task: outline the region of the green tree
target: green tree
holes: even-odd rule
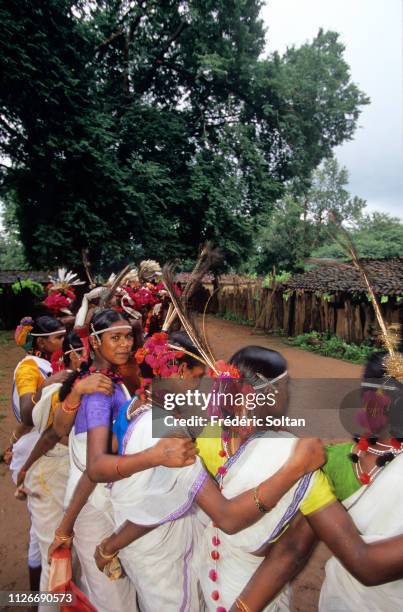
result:
[[[344,167],[340,168],[336,159],[332,157],[327,159],[312,173],[310,186],[305,193],[299,193],[300,184],[291,184],[285,196],[276,203],[274,214],[266,212],[258,217],[254,242],[254,252],[245,268],[260,273],[265,273],[275,265],[277,270],[292,271],[304,270],[304,259],[316,253],[338,251],[333,244],[332,235],[329,230],[329,213],[332,212],[338,219],[352,223],[364,222],[363,210],[367,204],[363,199],[351,196],[348,190],[348,170]]]
[[[226,265],[233,266],[246,259],[249,233],[257,215],[270,212],[287,182],[298,176],[300,181],[308,180],[313,169],[330,154],[333,147],[352,136],[362,105],[369,101],[351,81],[337,33],[321,31],[311,44],[263,57],[266,36],[259,14],[262,2],[253,0],[97,1],[48,0],[42,3],[1,2],[0,46],[4,66],[0,82],[0,152],[11,161],[11,168],[3,171],[3,188],[13,195],[18,226],[28,261],[36,267],[59,263],[77,265],[82,247],[89,248],[91,259],[102,267],[144,255],[163,259],[194,254],[196,244],[213,238],[227,253]]]
[[[359,220],[366,205],[366,201],[356,196],[352,197],[347,188],[349,178],[347,168],[343,167],[340,168],[336,158],[332,157],[325,161],[313,174],[312,185],[307,194],[306,198],[308,209],[308,213],[313,219],[316,225],[320,226],[327,223],[329,212],[332,212],[339,220],[354,222]]]
[[[355,246],[360,257],[367,258],[378,258],[403,257],[403,222],[398,218],[385,213],[375,212],[374,213],[363,216],[354,229],[350,230]],[[345,253],[335,241],[330,241],[312,252],[312,256],[316,257],[346,259]]]
[[[23,247],[19,238],[18,228],[15,219],[15,214],[13,208],[13,200],[10,201],[7,207],[0,203],[0,269],[19,269],[21,270],[28,269],[28,264],[25,257]]]

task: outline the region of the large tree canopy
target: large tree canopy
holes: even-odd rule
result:
[[[397,257],[403,252],[403,224],[400,219],[387,214],[375,212],[371,214],[365,214],[366,201],[356,196],[352,197],[347,189],[349,179],[347,169],[339,166],[336,158],[329,158],[312,173],[309,189],[301,194],[295,193],[295,185],[289,185],[283,197],[276,202],[273,210],[269,213],[264,212],[257,216],[256,228],[250,257],[243,266],[244,271],[266,274],[275,267],[277,271],[301,271],[305,269],[305,260],[309,257],[348,259],[335,237],[334,217],[339,221],[345,221],[360,257],[375,258]]]
[[[1,1],[0,45],[3,67],[0,83],[0,147],[8,168],[2,168],[2,192],[13,199],[21,239],[29,262],[37,267],[60,263],[76,265],[82,248],[89,248],[92,260],[103,264],[140,256],[167,257],[192,255],[197,244],[210,238],[225,250],[227,265],[236,265],[246,257],[253,223],[258,214],[269,213],[287,183],[297,177],[302,185],[322,159],[329,156],[333,147],[352,137],[362,105],[369,101],[350,80],[349,68],[342,56],[344,49],[336,33],[320,31],[312,43],[290,49],[281,57],[276,53],[264,56],[265,34],[259,14],[262,3],[256,0],[135,0],[11,2]]]

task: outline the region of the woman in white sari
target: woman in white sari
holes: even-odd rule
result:
[[[370,438],[362,438],[349,446],[350,454],[340,444],[330,447],[326,471],[337,495],[348,512],[365,541],[371,542],[403,533],[403,496],[401,483],[403,474],[403,384],[387,375],[384,363],[385,353],[374,353],[366,364],[362,386],[362,406],[357,416],[371,434]],[[372,587],[370,579],[366,586],[357,581],[340,563],[336,558],[332,557],[326,564],[326,576],[321,591],[319,607],[321,612],[352,612],[365,608],[374,612],[400,612],[403,604],[403,579]]]
[[[260,505],[272,509],[279,504],[283,510],[291,504],[294,497],[301,499],[310,486],[311,474],[303,477],[304,473],[318,467],[324,460],[321,443],[307,439],[295,448],[296,440],[283,437],[285,450],[274,462],[267,455],[258,457],[264,464],[255,478],[246,479],[230,501],[224,497],[198,457],[194,465],[180,469],[165,469],[161,467],[139,473],[113,484],[111,498],[118,532],[102,542],[98,549],[96,559],[100,570],[118,553],[126,572],[135,585],[142,612],[153,612],[159,608],[170,612],[185,611],[190,612],[201,609],[194,570],[194,555],[198,553],[206,520],[196,517],[194,502],[223,530],[229,533],[252,529],[251,524],[260,524],[261,510]],[[156,442],[152,431],[159,431],[158,421],[166,416],[163,411],[148,404],[141,407],[129,426],[123,442],[123,455],[141,452]],[[164,350],[158,345],[157,358],[164,362],[164,377],[169,376],[167,362],[172,364],[171,378],[191,376],[192,367],[187,367],[186,356],[177,358],[174,351]],[[272,530],[276,530],[276,511],[271,522]],[[259,501],[255,490],[252,486],[259,486]],[[209,550],[209,569],[211,569],[211,559]],[[220,440],[219,452],[223,452]]]
[[[55,382],[62,380],[65,375],[60,373],[52,376],[52,367],[50,361],[52,354],[60,348],[66,331],[64,327],[57,319],[47,316],[42,316],[34,321],[28,317],[22,320],[15,333],[16,343],[24,349],[27,354],[16,366],[13,379],[12,402],[13,411],[18,424],[12,434],[12,458],[10,466],[13,480],[17,483],[18,475],[21,469],[39,438],[39,433],[33,428],[32,413],[34,406],[38,402],[48,386]],[[41,555],[37,536],[31,524],[28,557],[31,590],[38,590],[41,570]],[[26,493],[22,486],[17,494],[20,500],[26,499]],[[28,495],[27,503],[29,512],[31,499]]]
[[[347,499],[343,503],[360,533],[366,542],[376,542],[383,539],[393,537],[403,533],[403,489],[402,485],[403,467],[403,455],[400,455],[377,476],[369,486],[363,487]],[[403,579],[393,580],[385,584],[377,586],[377,576],[373,575],[373,585],[369,579],[365,586],[350,574],[337,558],[333,557],[326,563],[326,575],[321,592],[319,606],[320,612],[355,612],[363,609],[373,612],[401,612],[403,605]]]
[[[48,549],[53,539],[53,532],[61,520],[63,513],[63,507],[70,467],[67,437],[59,435],[54,425],[55,418],[61,407],[59,396],[62,386],[62,382],[55,382],[44,388],[40,399],[35,405],[32,412],[32,418],[34,426],[33,431],[40,436],[31,453],[18,473],[17,486],[23,485],[30,492],[30,506],[32,525],[38,539],[41,556],[42,568],[40,584],[40,589],[44,591],[48,590],[49,568],[48,561]],[[80,338],[73,332],[69,332],[64,339],[62,348],[64,365],[67,371],[79,371],[82,362],[85,358],[85,348]],[[79,398],[84,393],[98,392],[111,393],[112,389],[111,381],[105,376],[95,374],[87,378],[80,380],[74,389]]]
[[[385,469],[382,479],[389,473],[389,482],[377,483],[377,478],[360,500],[347,513],[332,492],[324,504],[323,490],[330,485],[313,486],[300,503],[296,495],[285,513],[280,504],[274,509],[279,512],[275,529],[269,522],[267,529],[259,529],[270,516],[264,517],[256,527],[244,531],[237,537],[220,534],[220,554],[217,572],[220,598],[226,610],[234,602],[230,611],[247,610],[254,612],[265,610],[288,610],[287,599],[278,595],[287,583],[303,565],[317,537],[324,541],[337,558],[329,561],[329,576],[321,600],[321,611],[326,612],[333,611],[354,612],[365,608],[379,612],[394,610],[399,597],[401,602],[403,567],[403,526],[400,502],[387,505],[398,486],[402,463],[395,465],[400,457]],[[254,477],[264,460],[263,449],[256,448],[248,455],[248,447],[253,439],[239,448],[246,450],[230,459],[224,481],[224,494],[235,495],[242,486],[242,478]],[[231,359],[247,377],[251,377],[254,372],[265,373],[264,362],[270,353],[258,347],[246,347]],[[200,578],[204,593],[208,592],[207,570],[210,539],[213,532],[211,524],[205,532]],[[295,516],[296,525],[292,525],[281,535],[281,528],[289,523],[290,516]],[[354,590],[351,607],[345,606],[350,594]],[[382,607],[381,601],[388,594],[388,598],[386,607]],[[266,452],[275,441],[267,440]],[[217,610],[210,598],[209,610]],[[360,493],[355,493],[350,501],[354,501]],[[371,596],[379,588],[379,595]],[[371,487],[375,492],[370,496]]]
[[[112,394],[99,393],[85,394],[80,401],[71,398],[75,391],[75,386],[62,404],[75,418],[69,441],[70,461],[70,472],[66,490],[65,505],[67,509],[56,532],[55,539],[50,548],[50,554],[61,545],[71,545],[74,537],[74,546],[79,558],[83,574],[84,592],[99,612],[124,609],[133,612],[137,610],[135,589],[127,578],[112,583],[97,570],[93,556],[96,544],[112,531],[114,527],[110,497],[110,485],[106,484],[119,480],[138,471],[159,465],[188,465],[193,462],[194,449],[192,443],[182,439],[177,441],[165,440],[133,455],[118,458],[113,453],[111,441],[112,427],[120,408],[126,401],[127,393],[119,377],[118,366],[126,364],[132,348],[133,340],[132,328],[125,317],[116,311],[108,309],[95,313],[91,321],[90,344],[95,356],[90,371],[102,372],[113,381]]]

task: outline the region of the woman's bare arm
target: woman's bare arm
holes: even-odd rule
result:
[[[333,553],[351,574],[365,586],[375,586],[403,578],[403,535],[398,536],[371,543],[366,543],[361,536],[351,517],[341,504],[337,501],[311,514],[306,517],[315,535],[327,545]]]
[[[239,596],[242,601],[251,612],[260,612],[268,605],[287,584],[291,580],[301,571],[307,562],[317,542],[315,535],[304,517],[299,512],[284,534],[272,545],[269,553],[255,572]],[[234,603],[229,612],[236,612],[238,609]]]

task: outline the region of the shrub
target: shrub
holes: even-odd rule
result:
[[[365,363],[370,355],[378,350],[367,342],[365,342],[360,345],[349,343],[337,336],[313,331],[313,332],[302,334],[291,339],[291,343],[295,346],[326,356],[338,358],[353,362],[358,364]]]

